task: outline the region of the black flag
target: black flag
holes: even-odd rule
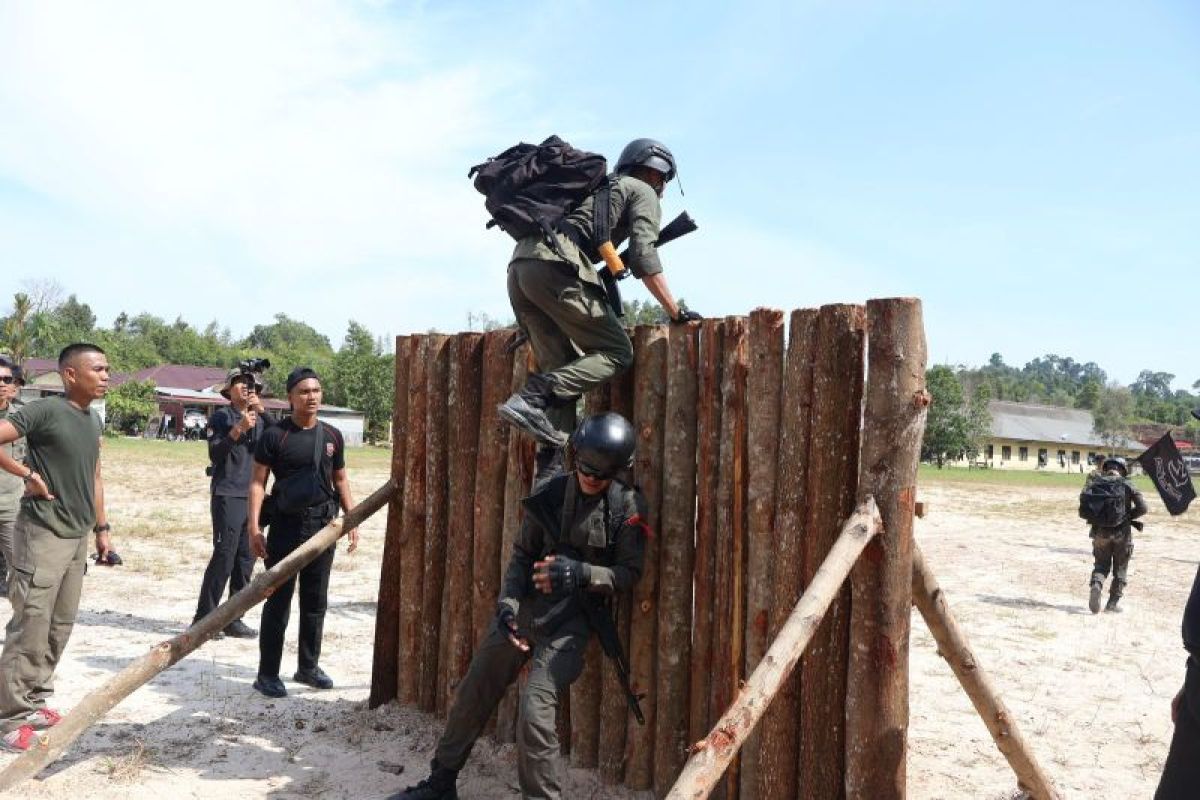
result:
[[[1167,509],[1173,516],[1184,513],[1196,495],[1187,467],[1170,434],[1168,432],[1152,446],[1139,456],[1137,460],[1153,481]]]

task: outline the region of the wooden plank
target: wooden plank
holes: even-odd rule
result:
[[[846,760],[846,790],[848,798],[903,800],[906,790],[906,758],[909,715],[908,690],[909,640],[912,599],[913,549],[912,533],[918,462],[929,400],[925,385],[926,351],[920,300],[907,298],[870,301],[867,306],[869,345],[858,497],[875,496],[885,531],[871,543],[851,574],[852,595],[847,703]]]
[[[443,600],[436,705],[437,715],[444,715],[453,699],[453,693],[466,673],[474,643],[471,591],[474,546],[475,478],[478,460],[482,376],[483,334],[470,332],[459,334],[452,340],[447,394],[448,420],[448,523],[446,533],[445,588]]]
[[[428,339],[426,395],[427,425],[424,571],[422,589],[420,651],[421,655],[420,708],[431,713],[436,710],[441,624],[445,570],[448,505],[448,407],[447,403],[449,364],[452,349],[450,337],[433,333]]]
[[[817,330],[817,354],[813,375],[813,398],[805,532],[802,551],[801,581],[808,586],[836,539],[840,522],[853,511],[858,473],[858,452],[864,353],[864,312],[861,306],[831,305],[820,308]],[[845,700],[849,629],[849,586],[839,592],[802,660],[801,703],[798,796],[836,799],[844,796]]]
[[[659,532],[659,607],[656,679],[654,777],[655,792],[659,797],[667,791],[684,765],[688,746],[691,654],[692,581],[695,533],[697,430],[697,375],[699,363],[699,325],[673,325],[669,329],[664,442],[661,526]]]
[[[409,390],[408,384],[409,336],[398,336],[395,340],[392,429],[392,454],[390,474],[398,489],[389,503],[383,553],[381,563],[375,627],[371,685],[367,707],[375,708],[396,698],[400,665],[400,542],[403,526],[403,490]]]
[[[723,338],[722,322],[716,319],[705,319],[701,325],[697,412],[697,500],[696,537],[693,574],[694,597],[689,714],[690,723],[689,742],[695,742],[704,737],[721,713],[710,711],[713,688],[713,643],[715,595],[716,544],[719,536],[717,518],[721,437]]]
[[[635,692],[651,694],[643,704],[646,726],[639,725],[631,716],[627,727],[625,784],[634,789],[643,790],[652,788],[655,714],[655,669],[657,640],[658,540],[656,535],[647,542],[644,571],[633,592],[634,602],[631,619],[630,654],[631,683]],[[665,326],[639,326],[635,329],[634,402],[634,425],[638,436],[634,467],[634,480],[641,488],[648,506],[649,524],[656,533],[660,524],[662,474],[663,422],[665,407],[665,377],[667,338]]]
[[[784,338],[783,311],[759,307],[750,314],[748,336],[747,417],[747,453],[746,605],[745,652],[744,674],[751,674],[767,650],[769,618],[773,593],[771,566],[777,550],[774,534],[775,492],[780,416],[780,394],[782,381]],[[757,800],[760,774],[760,736],[752,731],[742,749],[740,799]]]
[[[789,325],[789,339],[783,382],[780,422],[775,521],[775,560],[772,582],[773,594],[770,613],[769,638],[774,641],[805,588],[801,580],[801,552],[806,503],[806,480],[808,471],[813,369],[818,311],[814,308],[792,312]],[[797,761],[800,670],[786,680],[767,710],[761,725],[759,773],[759,800],[790,800],[797,797]]]
[[[429,344],[426,336],[413,336],[410,341],[409,382],[410,386],[405,464],[405,477],[401,550],[401,616],[400,649],[401,657],[398,681],[398,699],[404,705],[417,705],[420,700],[422,592],[424,561],[427,437],[427,394],[426,390]]]

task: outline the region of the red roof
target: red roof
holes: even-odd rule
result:
[[[111,386],[118,386],[131,380],[145,381],[152,380],[157,387],[184,389],[199,391],[215,386],[223,386],[229,369],[214,367],[206,367],[175,365],[161,365],[154,367],[146,368],[133,373],[114,374],[110,382]]]
[[[26,358],[21,365],[27,382],[34,377],[47,373],[56,372],[58,367],[56,360],[40,358]]]

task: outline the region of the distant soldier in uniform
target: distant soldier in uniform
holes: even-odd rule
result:
[[[1119,603],[1127,582],[1127,570],[1133,549],[1132,532],[1133,522],[1148,512],[1141,493],[1128,478],[1128,469],[1125,459],[1111,456],[1103,459],[1101,476],[1088,482],[1081,497],[1081,514],[1092,523],[1090,534],[1093,544],[1094,566],[1090,583],[1089,606],[1092,613],[1099,613],[1104,583],[1111,569],[1113,578],[1105,611],[1120,612]],[[1085,507],[1091,507],[1091,511],[1085,514]]]
[[[1087,475],[1085,482],[1085,488],[1090,485],[1096,480],[1104,475],[1103,466],[1106,457],[1101,453],[1096,455],[1093,461],[1093,468]]]
[[[611,413],[586,417],[572,437],[575,471],[554,476],[523,501],[525,515],[504,577],[495,620],[474,655],[466,676],[460,684],[435,753],[429,778],[395,795],[390,800],[457,800],[456,778],[502,696],[528,661],[531,665],[521,699],[517,738],[519,783],[523,797],[559,800],[562,791],[555,763],[560,749],[555,726],[558,698],[579,676],[594,621],[612,624],[608,598],[628,593],[642,575],[644,552],[644,501],[639,492],[614,478],[631,463],[636,441],[632,426],[622,416]]]
[[[540,372],[530,375],[523,389],[509,398],[499,409],[502,417],[549,449],[539,454],[539,466],[564,445],[574,427],[576,402],[581,395],[627,369],[633,361],[632,343],[607,300],[602,282],[592,264],[601,261],[591,245],[595,218],[594,195],[567,216],[556,241],[565,259],[539,235],[528,236],[516,244],[508,269],[508,293],[517,322],[528,338]],[[611,240],[615,246],[629,239],[627,266],[634,276],[642,280],[673,322],[697,321],[699,314],[679,307],[668,286],[656,247],[661,223],[660,199],[667,183],[676,176],[676,161],[666,146],[652,139],[636,139],[625,147],[616,163],[610,199]]]
[[[24,492],[24,482],[19,477],[0,470],[0,596],[7,598],[9,585],[8,572],[13,560],[13,538],[20,499]],[[19,392],[15,364],[0,357],[0,421],[4,420],[22,404],[16,398]],[[23,463],[25,458],[25,443],[23,437],[0,447],[7,455],[19,463]]]

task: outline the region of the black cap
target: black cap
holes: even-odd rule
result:
[[[289,392],[299,383],[307,379],[315,379],[320,380],[319,376],[316,371],[309,367],[297,367],[289,373],[286,383],[286,391]]]

